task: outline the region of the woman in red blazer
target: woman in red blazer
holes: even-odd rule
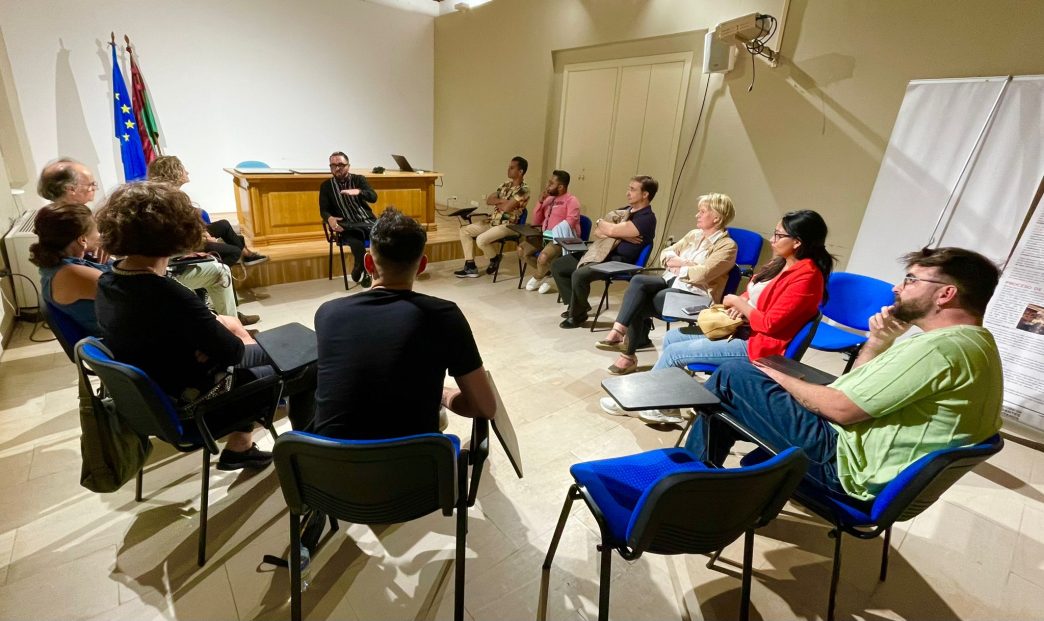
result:
[[[728,360],[753,359],[784,353],[788,343],[806,323],[815,316],[826,295],[825,285],[833,265],[833,258],[825,248],[827,227],[820,214],[810,210],[787,212],[776,226],[771,242],[775,258],[753,276],[743,295],[726,295],[722,302],[732,316],[745,318],[746,322],[731,339],[709,340],[694,327],[671,330],[664,335],[663,351],[654,368],[683,367],[694,363],[718,365]],[[676,413],[651,411],[640,414],[645,422],[678,422],[682,419]],[[613,414],[626,414],[610,399],[602,399],[603,410]]]

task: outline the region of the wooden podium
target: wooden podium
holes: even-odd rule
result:
[[[225,168],[233,179],[238,219],[242,232],[255,247],[314,240],[324,240],[318,203],[319,187],[332,176],[328,173],[262,172],[240,172],[233,168]],[[421,173],[389,171],[382,174],[353,170],[354,174],[362,174],[378,194],[378,199],[371,207],[377,216],[388,206],[392,205],[420,222],[430,231],[436,230],[435,217],[435,182],[442,174],[431,172]]]

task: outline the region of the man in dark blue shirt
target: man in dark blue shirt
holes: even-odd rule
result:
[[[599,260],[588,262],[589,256],[579,259],[575,255],[568,254],[554,261],[551,270],[563,302],[567,305],[560,327],[568,329],[580,327],[587,320],[591,307],[588,301],[592,281],[602,277],[589,267],[599,261],[618,261],[634,264],[644,247],[652,244],[655,237],[656,219],[651,203],[658,190],[658,182],[650,176],[639,175],[630,180],[627,192],[627,219],[616,223],[606,219],[597,220],[590,236],[597,241],[611,239],[617,240],[611,250]]]

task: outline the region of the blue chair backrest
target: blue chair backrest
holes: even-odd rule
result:
[[[742,273],[738,265],[734,265],[729,272],[723,292],[723,297],[725,295],[736,294],[742,278]]]
[[[521,213],[519,217],[518,224],[523,226],[526,222],[528,214],[528,212],[527,208],[523,208]]]
[[[587,216],[581,215],[579,220],[580,224],[580,238],[585,241],[589,240],[591,231],[593,224],[591,219]]]
[[[666,475],[647,489],[637,503],[627,530],[628,545],[634,550],[665,554],[701,553],[720,549],[733,541],[749,529],[764,525],[777,515],[801,480],[808,467],[808,459],[800,448],[791,447],[770,459],[754,466],[729,469],[698,468],[691,471]]]
[[[788,344],[784,354],[785,357],[795,360],[800,361],[802,357],[810,345],[814,337],[822,316],[819,312],[817,315],[800,329],[798,333],[794,336]]]
[[[158,385],[142,371],[136,367],[114,360],[110,351],[96,338],[89,337],[78,342],[75,349],[78,360],[98,376],[107,393],[112,399],[118,414],[131,428],[141,435],[157,437],[180,448],[200,446],[198,440],[187,436],[177,411],[171,401]]]
[[[733,227],[727,227],[728,234],[737,244],[737,251],[736,264],[742,266],[753,266],[757,264],[765,240],[759,233],[745,229]]]
[[[452,514],[457,501],[457,456],[459,441],[456,437],[434,433],[382,440],[339,440],[302,432],[291,431],[280,435],[273,448],[274,460],[284,498],[291,511],[300,514],[307,508],[317,509],[336,519],[361,524],[397,523],[415,519],[439,509],[446,515]]]
[[[200,216],[204,223],[209,224],[212,222],[208,212],[205,209],[199,208],[198,209]]]
[[[44,300],[44,309],[47,321],[56,338],[71,361],[75,362],[75,345],[82,339],[89,336],[77,322],[65,312],[48,300]]]
[[[644,267],[648,264],[652,248],[652,244],[646,244],[641,250],[636,262],[637,265]]]
[[[245,160],[247,161],[242,161],[236,164],[235,168],[271,168],[268,164],[264,162],[255,160]]]
[[[875,523],[889,524],[896,521],[905,521],[917,516],[933,503],[964,474],[1002,449],[1004,442],[998,433],[980,444],[941,449],[924,456],[906,468],[881,491],[874,500],[871,516]]]
[[[828,301],[820,308],[824,316],[839,324],[862,331],[869,330],[868,321],[871,316],[880,311],[881,307],[893,304],[895,300],[891,284],[875,278],[847,272],[833,272],[829,277],[827,285]]]

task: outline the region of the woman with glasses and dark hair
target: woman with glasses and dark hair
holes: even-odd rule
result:
[[[744,324],[730,339],[710,340],[693,326],[669,331],[664,336],[663,351],[654,368],[684,367],[690,364],[707,364],[718,365],[726,361],[740,359],[756,360],[763,357],[783,354],[790,341],[806,323],[816,316],[819,307],[826,297],[826,285],[834,260],[825,247],[828,226],[817,212],[809,210],[787,212],[776,226],[770,242],[775,258],[754,274],[743,295],[726,295],[722,302],[732,318],[743,318]],[[646,423],[677,423],[683,421],[678,411],[649,410],[637,414]],[[600,402],[604,411],[616,415],[628,415],[610,398],[603,398]]]

